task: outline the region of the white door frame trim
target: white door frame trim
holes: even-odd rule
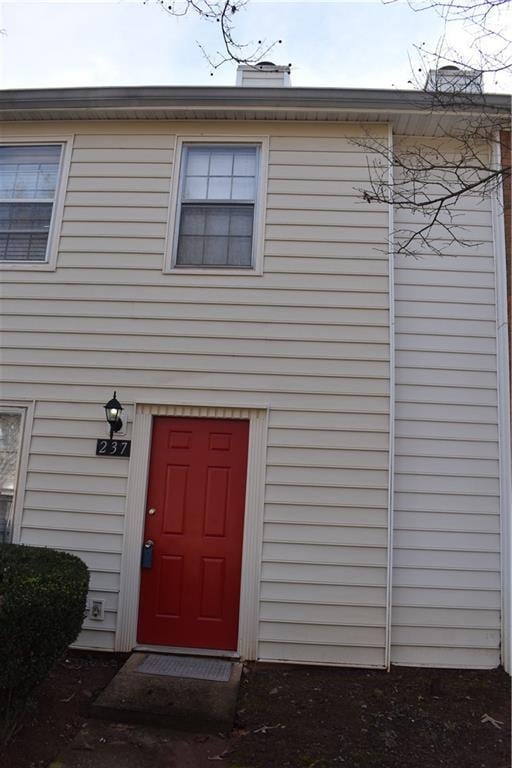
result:
[[[174,416],[249,420],[249,442],[240,603],[238,652],[242,659],[253,660],[257,658],[257,632],[259,613],[260,576],[262,541],[268,417],[268,407],[255,408],[184,405],[163,405],[137,404],[134,409],[131,458],[129,467],[123,553],[121,563],[120,587],[118,617],[115,641],[115,651],[130,652],[137,644],[137,625],[140,583],[140,559],[143,536],[153,416]]]

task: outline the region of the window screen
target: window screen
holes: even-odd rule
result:
[[[176,266],[250,268],[252,263],[254,215],[256,196],[257,163],[258,151],[256,147],[239,146],[235,147],[218,146],[214,147],[190,146],[185,148],[182,179]]]
[[[19,262],[45,262],[47,247],[57,183],[61,151],[61,146],[56,145],[42,146],[0,146],[0,261]]]

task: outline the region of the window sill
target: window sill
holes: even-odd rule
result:
[[[0,270],[21,271],[56,271],[56,265],[48,262],[0,262]]]
[[[163,270],[163,274],[176,275],[213,275],[217,277],[224,275],[246,276],[257,277],[261,277],[263,274],[262,270],[254,268],[207,268],[177,267],[172,268],[167,268]]]

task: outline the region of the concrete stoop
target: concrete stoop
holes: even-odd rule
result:
[[[243,665],[233,661],[229,681],[223,682],[185,677],[175,677],[164,674],[148,674],[137,671],[149,654],[134,652],[104,691],[98,697],[91,707],[91,716],[115,721],[166,727],[171,729],[204,733],[229,732],[233,727],[238,689]]]

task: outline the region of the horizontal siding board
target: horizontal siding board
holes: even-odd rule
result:
[[[355,195],[353,190],[344,195],[338,194],[321,193],[315,194],[300,193],[298,194],[290,193],[271,193],[267,195],[267,209],[269,212],[276,209],[293,211],[296,210],[337,211],[357,213],[361,212],[361,210],[382,213],[386,211],[384,204],[370,203],[362,210],[361,200],[360,196]]]
[[[238,353],[234,351],[232,356],[224,353],[211,354],[207,351],[174,352],[171,347],[167,354],[146,350],[144,354],[144,366],[146,371],[165,371],[168,367],[184,371],[202,370],[207,369],[221,371],[228,373],[266,373],[270,376],[275,375],[272,357],[279,357],[280,374],[284,376],[288,375],[311,376],[306,362],[312,358],[300,350],[296,350],[297,358],[293,357],[293,350],[282,356],[278,354],[251,353],[250,344],[244,353],[241,348]],[[387,361],[353,359],[340,360],[335,357],[322,357],[320,351],[316,359],[321,361],[322,372],[324,376],[371,379],[387,379],[389,368]],[[8,346],[4,350],[3,365],[24,365],[56,367],[65,366],[72,358],[72,349],[48,347],[43,351],[32,346],[21,349]],[[96,350],[82,350],[80,352],[80,365],[88,369],[98,369],[108,367],[109,357],[113,366],[119,369],[136,369],[141,363],[141,352]]]
[[[339,646],[334,645],[329,646],[314,644],[309,645],[271,642],[260,642],[258,648],[258,656],[261,661],[284,661],[300,663],[370,667],[384,667],[384,650],[376,648],[370,648]]]
[[[114,632],[110,631],[103,632],[96,628],[94,630],[90,629],[86,629],[82,630],[74,644],[73,647],[80,649],[108,651],[110,652],[114,651]]]
[[[356,547],[360,548],[375,547],[386,548],[386,531],[384,527],[378,528],[357,527],[345,528],[341,526],[331,527],[327,526],[319,527],[312,521],[307,524],[296,524],[292,531],[287,524],[266,522],[265,535],[268,541],[276,541],[289,542],[294,545],[306,545],[297,548],[301,551],[310,550],[314,551],[316,545],[326,545],[316,553],[327,561],[330,554],[336,551],[339,546],[345,552],[347,547]]]
[[[39,528],[33,529],[23,526],[22,543],[35,546],[47,546],[72,551],[75,547],[80,551],[89,551],[119,555],[121,554],[122,536],[118,534],[97,533],[91,532]]]
[[[277,466],[281,465],[299,467],[310,467],[314,469],[319,467],[328,468],[350,467],[356,468],[386,470],[387,453],[384,448],[379,451],[362,450],[324,449],[309,445],[305,440],[302,447],[280,446],[268,448],[268,466]]]
[[[396,548],[394,562],[397,568],[423,569],[428,568],[445,570],[456,569],[462,570],[487,571],[495,573],[500,571],[500,560],[499,551],[483,549],[478,551],[471,550],[471,554],[465,549],[460,549],[446,547],[438,550],[414,547],[409,548],[405,545]],[[456,534],[451,534],[455,538]]]
[[[328,539],[308,544],[287,539],[273,537],[267,526],[263,548],[263,562],[284,564],[291,563],[298,564],[302,563],[319,564],[323,566],[337,565],[385,567],[386,563],[386,555],[385,546],[376,544],[366,543],[360,546],[351,543],[341,544],[333,538],[332,545],[328,543]]]
[[[68,189],[65,199],[66,211],[71,207],[82,217],[88,215],[88,209],[92,207],[99,211],[103,211],[106,216],[110,209],[117,207],[128,207],[137,209],[139,216],[146,208],[167,211],[169,202],[169,194],[165,192],[135,192],[125,191],[114,192],[110,190],[102,192],[96,191],[72,191]]]
[[[387,509],[380,509],[346,508],[339,505],[332,507],[321,507],[317,505],[293,504],[273,504],[267,503],[265,510],[265,521],[269,523],[283,523],[294,526],[310,523],[314,519],[316,526],[339,526],[343,528],[350,526],[385,527],[387,523]]]
[[[24,511],[23,523],[24,528],[36,529],[47,526],[52,530],[82,531],[99,533],[106,532],[122,535],[124,531],[124,520],[122,515],[110,515],[105,513],[93,515],[87,513],[45,510],[32,510],[27,507]]]
[[[101,177],[96,177],[92,175],[82,176],[70,175],[67,188],[68,192],[115,193],[151,193],[149,194],[162,193],[169,194],[170,183],[168,177],[129,176]]]
[[[499,614],[494,609],[480,610],[422,607],[417,608],[397,606],[394,609],[393,623],[395,628],[403,626],[410,628],[416,627],[421,628],[428,627],[443,628],[462,628],[469,627],[477,629],[488,629],[495,630],[500,628]]]
[[[458,513],[440,512],[416,512],[405,509],[395,508],[395,523],[397,530],[406,528],[410,531],[421,531],[426,530],[468,532],[489,533],[499,534],[500,528],[500,517],[495,514],[480,514],[466,511]]]
[[[225,350],[226,339],[232,340],[235,346],[239,340],[244,342],[260,341],[270,346],[275,340],[292,345],[296,343],[338,344],[345,355],[355,351],[350,345],[358,345],[363,357],[368,345],[376,345],[375,353],[381,352],[381,345],[385,345],[387,330],[383,325],[375,327],[355,324],[325,324],[273,322],[264,323],[252,320],[224,320],[208,319],[208,329],[200,318],[192,318],[188,320],[172,319],[138,318],[136,326],[127,328],[127,318],[109,317],[107,328],[103,318],[86,315],[76,315],[67,319],[65,334],[60,316],[5,315],[2,319],[2,332],[16,334],[28,333],[32,334],[47,333],[49,337],[44,342],[56,344],[61,339],[73,338],[75,343],[87,346],[87,339],[82,341],[76,337],[80,335],[95,337],[99,340],[112,334],[121,343],[132,344],[135,350],[143,342],[160,352],[159,345],[173,343],[188,344],[191,338],[190,344],[212,344],[223,345]]]
[[[302,607],[306,604],[312,605],[323,604],[341,606],[361,606],[384,609],[385,603],[385,585],[370,586],[359,584],[334,584],[322,583],[292,582],[284,580],[271,580],[264,578],[261,584],[261,599],[273,601],[279,605],[294,600]]]
[[[64,510],[86,512],[103,512],[109,514],[124,514],[125,500],[124,496],[119,496],[91,493],[89,488],[89,492],[81,493],[70,493],[50,491],[27,491],[25,497],[25,506],[32,508],[43,508],[53,510]]]
[[[395,645],[391,657],[391,663],[409,666],[423,666],[432,667],[492,669],[500,665],[500,654],[498,649],[493,649],[450,647],[433,648],[419,645],[415,646],[408,645],[400,646]]]
[[[299,636],[302,642],[312,643],[316,645],[326,643],[342,646],[361,647],[382,647],[384,642],[384,628],[364,626],[359,627],[335,626],[323,624],[309,624],[260,621],[260,641],[265,642],[296,642]]]
[[[362,325],[368,327],[385,327],[388,320],[387,309],[360,309],[356,306],[352,307],[299,306],[300,302],[296,305],[281,306],[277,304],[272,307],[271,323],[306,323],[311,318],[311,323],[323,325],[332,322],[339,326],[350,325]],[[52,299],[35,299],[25,300],[23,296],[12,298],[4,298],[3,310],[6,314],[26,316],[28,311],[36,316],[67,317],[77,315],[84,317],[97,317],[95,310],[97,306],[92,298],[70,300],[63,295]],[[106,323],[117,318],[132,319],[135,306],[142,320],[187,320],[190,315],[190,306],[166,302],[146,304],[140,302],[110,299],[108,306],[104,306],[101,315]],[[194,306],[195,320],[212,321],[237,321],[241,313],[241,303],[226,304],[209,302],[203,302]],[[253,303],[245,306],[243,316],[239,322],[265,322],[269,315],[268,305]]]
[[[168,164],[172,162],[173,156],[173,150],[169,147],[165,148],[129,147],[114,147],[75,147],[73,153],[72,160],[80,167],[82,163],[90,164],[96,168],[98,164],[107,169],[118,163],[125,164],[132,168],[134,164],[149,164],[151,168],[155,164]],[[75,175],[76,169],[73,170]]]
[[[305,623],[316,623],[324,625],[339,625],[360,627],[362,626],[381,627],[385,626],[385,608],[370,608],[366,606],[311,604],[272,602],[263,600],[261,604],[260,617],[262,621]]]
[[[386,566],[350,565],[335,565],[319,563],[269,562],[263,562],[262,573],[262,581],[269,581],[279,580],[299,584],[335,584],[339,586],[358,586],[385,587],[386,579]]]
[[[431,627],[419,629],[414,627],[396,627],[393,631],[393,643],[400,645],[426,645],[426,639],[431,647],[443,647],[447,644],[462,647],[491,648],[495,649],[499,648],[500,634],[498,630],[494,629],[456,628]]]
[[[170,150],[174,145],[174,136],[170,133],[165,133],[161,135],[155,132],[138,130],[136,133],[132,131],[127,134],[112,132],[112,128],[108,133],[89,133],[83,129],[75,135],[74,144],[75,152],[82,149],[107,150],[140,150],[144,151],[153,150]]]
[[[162,206],[147,206],[140,207],[116,205],[111,204],[109,206],[103,205],[99,206],[96,199],[91,199],[88,205],[77,205],[65,204],[63,219],[65,225],[69,227],[70,223],[76,223],[87,222],[91,227],[91,234],[94,225],[103,222],[116,223],[122,231],[126,223],[133,222],[142,224],[150,222],[166,225],[168,216],[168,208],[164,200]]]
[[[417,586],[423,588],[470,589],[482,589],[499,591],[500,585],[500,573],[487,570],[478,571],[470,569],[464,570],[448,569],[444,570],[438,567],[424,568],[394,566],[394,584],[396,588],[404,587],[413,588]]]
[[[426,606],[462,609],[488,610],[500,611],[500,592],[494,589],[475,589],[455,588],[448,586],[442,588],[426,586],[422,587],[417,585],[410,587],[395,587],[393,591],[393,599],[394,605],[405,607],[411,606],[415,608]]]
[[[428,511],[435,510],[440,513],[460,513],[473,512],[483,514],[496,514],[497,500],[496,495],[479,495],[469,492],[451,493],[405,493],[397,489],[395,497],[395,504],[397,509],[416,511]]]

